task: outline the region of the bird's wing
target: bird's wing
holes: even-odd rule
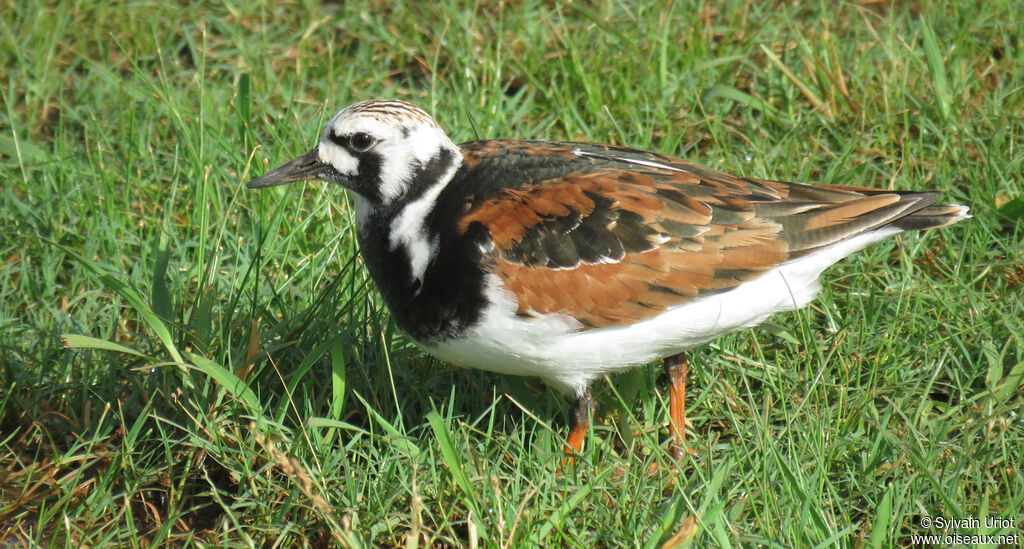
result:
[[[585,328],[633,323],[699,297],[728,290],[787,261],[848,238],[890,224],[931,204],[937,193],[899,193],[847,187],[807,185],[736,177],[672,157],[630,149],[583,144],[504,141],[487,141],[462,145],[467,176],[478,187],[457,224],[458,232],[483,233],[486,266],[516,297],[519,315],[536,316],[557,313],[573,316]]]

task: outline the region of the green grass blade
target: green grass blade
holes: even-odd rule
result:
[[[872,528],[869,536],[868,543],[868,547],[879,548],[887,546],[884,541],[888,538],[889,529],[889,525],[892,519],[892,511],[894,491],[891,486],[885,493],[881,502],[875,510]]]
[[[95,349],[119,352],[149,359],[154,360],[146,355],[128,347],[109,341],[79,334],[63,334],[61,337],[65,348]]]
[[[213,308],[217,298],[215,285],[211,284],[203,288],[199,296],[196,304],[195,319],[195,333],[196,339],[202,346],[206,347],[210,345],[213,334]]]
[[[167,281],[167,270],[169,259],[168,239],[165,232],[161,231],[160,237],[153,247],[154,265],[151,277],[151,303],[153,312],[166,321],[173,321],[173,307]]]
[[[111,291],[123,298],[130,304],[146,325],[156,336],[175,363],[185,363],[175,343],[168,326],[152,309],[137,290],[110,274],[94,262],[86,260],[79,252],[47,239],[42,240],[59,249],[85,267],[95,276]]]
[[[580,487],[571,497],[566,500],[556,509],[551,514],[548,518],[537,530],[534,535],[529,538],[529,546],[534,547],[544,547],[549,545],[547,540],[553,529],[563,527],[565,521],[569,519],[573,513],[593,492],[593,485],[589,483]]]
[[[994,393],[1001,402],[1008,402],[1012,397],[1020,394],[1020,390],[1024,382],[1024,360],[1011,367],[1010,371],[996,384]]]
[[[466,504],[470,511],[471,516],[467,519],[474,522],[476,532],[485,532],[484,527],[481,521],[483,507],[480,505],[479,497],[465,472],[465,467],[461,459],[461,454],[456,449],[450,435],[448,425],[436,410],[431,410],[426,417],[440,450],[442,460],[449,470],[456,485],[462,493]],[[476,540],[470,540],[470,545],[475,545]]]
[[[12,135],[0,135],[0,155],[18,159],[22,164],[27,166],[41,164],[50,160],[50,156],[46,150],[34,144],[18,139],[16,134],[12,131]]]
[[[797,473],[790,467],[790,463],[782,457],[774,446],[771,451],[779,471],[781,472],[784,480],[790,491],[794,492],[796,501],[803,502],[800,517],[809,517],[815,536],[819,540],[832,538],[833,532],[826,519],[821,513],[820,509],[808,495],[807,491],[801,481],[803,477],[798,477]]]
[[[238,87],[236,102],[239,121],[239,127],[238,134],[248,137],[248,126],[251,119],[251,78],[250,73],[246,72],[239,76]]]
[[[464,466],[460,458],[460,454],[456,449],[451,439],[448,427],[445,421],[437,412],[432,410],[427,415],[427,419],[440,450],[442,459],[448,468],[456,484],[462,491],[466,498],[476,506],[476,499],[472,485],[466,475]]]
[[[330,409],[331,415],[336,420],[340,418],[344,407],[346,386],[345,355],[344,348],[339,340],[335,339],[330,349],[331,359],[332,385],[332,396]]]
[[[945,62],[939,49],[938,40],[932,28],[928,23],[926,18],[922,17],[919,22],[928,70],[935,90],[940,113],[943,121],[948,121],[951,109],[951,97],[946,70]]]
[[[702,101],[707,102],[716,97],[729,100],[743,105],[748,108],[760,111],[774,120],[779,121],[785,120],[776,109],[764,101],[754,97],[749,94],[729,86],[719,85],[714,85],[702,94]]]
[[[287,394],[291,395],[295,394],[296,388],[306,375],[313,367],[339,340],[341,336],[336,337],[320,343],[307,353],[298,367],[288,373],[289,378],[287,384]],[[287,412],[287,408],[289,403],[288,399],[283,399],[279,404],[275,416],[278,421],[282,421]]]
[[[249,384],[236,376],[233,372],[211,360],[195,354],[186,352],[186,356],[197,369],[205,374],[215,381],[224,389],[245,405],[253,415],[260,415],[262,411],[262,406],[258,397]]]
[[[832,114],[830,108],[810,89],[809,85],[805,83],[786,66],[772,50],[762,43],[759,47],[771,63],[777,67],[800,91],[803,96],[816,108],[820,110],[826,117],[832,118]]]
[[[358,393],[354,392],[353,394],[362,404],[374,421],[383,428],[386,434],[391,437],[390,444],[405,455],[415,459],[420,455],[420,449],[411,441],[407,435],[403,433],[390,422],[388,421],[375,409]]]

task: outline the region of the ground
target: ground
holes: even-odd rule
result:
[[[1024,38],[1016,2],[698,2],[660,3],[439,1],[430,7],[373,1],[190,4],[138,0],[110,5],[12,0],[0,12],[0,433],[0,546],[110,546],[629,546],[902,547],[921,543],[914,535],[998,535],[1011,547],[1023,521],[1024,223]],[[825,272],[825,291],[810,309],[777,316],[758,329],[727,336],[697,351],[689,368],[689,454],[673,469],[668,453],[666,388],[655,365],[596,384],[597,411],[581,457],[558,475],[570,404],[537,381],[456,369],[425,356],[396,330],[357,255],[350,202],[340,189],[316,182],[251,193],[243,183],[312,146],[328,116],[352,101],[394,96],[426,107],[457,142],[492,137],[591,141],[651,149],[751,177],[944,192],[946,201],[968,204],[974,217],[953,227],[878,244]]]

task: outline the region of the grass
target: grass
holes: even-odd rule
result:
[[[12,1],[0,11],[0,533],[3,546],[605,546],[904,547],[918,534],[1020,534],[1024,518],[1024,395],[1024,183],[1024,43],[1015,2],[715,3],[490,3],[280,2],[257,4],[227,1],[180,9],[174,3],[133,0],[112,4]],[[876,245],[826,272],[824,294],[807,310],[777,316],[761,328],[724,337],[697,352],[689,371],[692,452],[674,473],[667,468],[665,395],[654,366],[597,384],[598,412],[582,458],[563,475],[557,475],[569,405],[535,381],[451,368],[418,350],[396,330],[359,259],[349,201],[340,190],[316,183],[250,193],[243,182],[311,146],[329,114],[353,100],[402,97],[427,108],[457,142],[491,136],[584,140],[659,150],[748,176],[945,192],[948,201],[970,204],[974,218],[948,229]],[[924,518],[1012,517],[1014,528],[929,528]]]

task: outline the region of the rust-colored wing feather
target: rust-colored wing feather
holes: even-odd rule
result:
[[[478,223],[489,236],[487,264],[516,297],[519,315],[529,316],[560,313],[573,317],[585,328],[632,323],[703,295],[728,290],[780,264],[855,235],[891,224],[907,229],[929,228],[953,221],[942,217],[953,214],[940,206],[927,208],[939,196],[935,193],[905,193],[738,178],[672,157],[628,149],[580,144],[492,141],[463,144],[463,154],[476,179],[489,176],[494,186],[473,197],[457,228],[462,234]],[[501,170],[501,161],[518,166],[536,165],[517,174]]]

